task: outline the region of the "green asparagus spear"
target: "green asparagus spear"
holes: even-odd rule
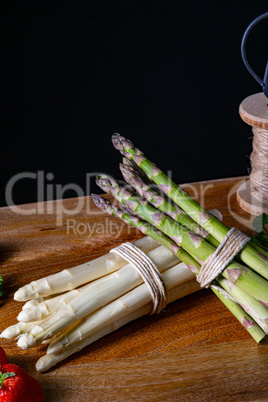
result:
[[[93,200],[97,207],[110,214],[119,218],[129,224],[133,226],[138,228],[142,233],[151,237],[166,247],[171,251],[181,260],[191,267],[198,268],[199,265],[194,258],[187,253],[183,248],[178,246],[175,242],[162,232],[138,217],[139,216],[132,215],[113,205],[106,199],[95,194],[92,195]]]
[[[131,141],[130,141],[118,134],[114,134],[112,137],[112,141],[115,148],[119,150],[125,157],[135,162],[139,168],[143,170],[149,178],[157,184],[166,195],[167,195],[194,220],[215,238],[220,242],[221,242],[230,229],[227,226],[221,222],[214,216],[210,214],[194,200],[190,196],[187,192],[182,189],[174,182],[162,171],[142,153],[139,149],[135,148]],[[268,258],[266,257],[248,244],[246,244],[240,253],[240,257],[242,261],[268,280]]]
[[[130,209],[152,225],[159,229],[176,242],[176,244],[185,249],[188,253],[202,261],[204,261],[215,251],[215,247],[210,244],[203,238],[181,225],[165,214],[152,206],[149,202],[142,198],[135,195],[131,192],[119,185],[116,180],[106,176],[99,176],[96,181],[97,185],[104,191],[111,194],[121,202],[126,203]],[[263,278],[248,268],[236,262],[232,262],[221,274],[225,277],[265,305],[268,305],[268,282]]]
[[[146,222],[121,210],[99,195],[93,194],[92,197],[97,207],[110,214],[116,216],[124,221],[129,223],[133,226],[137,227],[144,233],[148,235],[153,234],[155,240],[169,248],[173,253],[179,257],[181,261],[185,262],[196,275],[201,267],[185,250],[183,254],[181,248],[176,245],[174,241]],[[212,288],[213,291],[247,330],[255,340],[256,342],[260,342],[265,336],[265,334],[260,327],[239,305],[222,293],[218,282],[213,280],[213,284],[217,286]],[[236,296],[239,300],[240,289],[238,287]],[[254,310],[255,305],[253,309],[256,317],[258,317],[258,312]],[[232,288],[236,288],[235,284]]]
[[[203,229],[191,218],[182,210],[174,203],[170,202],[164,195],[157,191],[149,184],[144,181],[144,180],[132,167],[125,164],[120,164],[120,169],[126,181],[136,190],[139,195],[143,197],[148,201],[154,206],[163,212],[164,212],[173,219],[187,228],[206,239],[209,243],[218,248],[219,242],[211,236],[208,232]]]

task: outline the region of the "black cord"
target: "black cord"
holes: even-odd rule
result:
[[[267,12],[254,19],[251,23],[247,28],[243,36],[241,44],[241,53],[244,64],[249,72],[258,83],[262,86],[264,94],[268,99],[268,61],[266,65],[263,81],[258,75],[257,75],[251,67],[248,61],[245,48],[246,48],[246,41],[250,32],[255,25],[262,20],[268,17],[268,12]]]

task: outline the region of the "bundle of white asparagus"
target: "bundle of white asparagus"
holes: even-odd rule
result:
[[[152,308],[151,292],[136,269],[116,253],[110,253],[101,257],[79,266],[64,270],[58,273],[35,281],[19,289],[14,296],[14,300],[26,302],[18,316],[18,323],[9,327],[2,332],[1,337],[9,339],[14,338],[18,340],[17,345],[22,349],[27,349],[40,344],[49,343],[47,353],[37,361],[36,366],[37,371],[45,371],[71,355],[127,323],[151,312]],[[147,236],[133,243],[144,252],[155,263],[162,275],[167,291],[167,299],[169,303],[200,289],[194,275],[188,268],[186,264],[180,262],[176,256],[169,250],[150,237]]]

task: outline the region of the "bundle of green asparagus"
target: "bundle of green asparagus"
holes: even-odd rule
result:
[[[213,253],[229,231],[227,226],[192,199],[188,193],[182,189],[175,183],[128,140],[116,133],[112,138],[114,147],[119,150],[124,157],[120,169],[128,185],[123,184],[108,176],[101,176],[97,178],[97,184],[105,192],[113,195],[123,206],[121,210],[113,206],[105,199],[93,194],[93,199],[98,207],[122,219],[127,219],[130,223],[143,230],[139,226],[142,219],[167,237],[164,241],[160,237],[157,241],[167,247],[184,262],[194,274],[198,274],[201,265]],[[258,343],[268,332],[268,259],[266,253],[254,244],[249,241],[235,258],[211,284],[212,291],[217,295],[248,331]],[[129,211],[135,218],[130,219]]]
[[[36,366],[37,371],[45,371],[72,354],[77,352],[93,342],[135,319],[150,313],[152,306],[151,295],[149,290],[136,269],[124,259],[115,253],[110,253],[99,258],[79,266],[64,270],[58,273],[35,281],[19,289],[14,296],[14,300],[26,302],[18,316],[18,323],[9,327],[2,332],[1,337],[9,339],[17,338],[19,348],[26,349],[44,343],[49,343],[47,353],[37,361]],[[155,263],[162,275],[167,291],[167,303],[171,302],[201,289],[194,279],[194,274],[170,250],[159,243],[168,244],[168,237],[145,222],[140,221],[140,225],[147,236],[132,243],[147,255]],[[189,263],[193,262],[190,256]],[[129,218],[135,220],[135,216]],[[183,253],[182,249],[178,254]]]

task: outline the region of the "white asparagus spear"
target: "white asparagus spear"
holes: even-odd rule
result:
[[[130,314],[110,325],[104,328],[90,336],[79,342],[73,344],[64,348],[60,353],[56,354],[45,355],[38,360],[36,364],[36,371],[45,371],[56,365],[56,364],[65,359],[69,356],[73,354],[78,352],[87,346],[123,326],[130,322],[143,316],[149,314],[152,308],[152,301],[144,306]],[[200,287],[195,278],[189,281],[177,286],[174,288],[168,291],[168,303],[172,302],[190,294],[200,289]]]
[[[19,288],[14,295],[14,300],[21,301],[47,296],[52,294],[61,293],[67,291],[104,276],[121,268],[128,263],[116,253],[110,253],[81,265],[64,270],[56,274],[45,277]],[[146,253],[147,253],[160,245],[150,237],[147,236],[132,243]]]
[[[88,285],[88,291],[84,293],[72,300],[65,306],[59,309],[40,325],[35,326],[28,334],[23,334],[18,341],[18,346],[23,349],[29,348],[41,342],[45,339],[54,337],[58,333],[77,321],[94,311],[100,308],[121,296],[142,283],[143,281],[137,270],[130,264],[129,264],[119,270],[102,278],[96,280]],[[156,265],[161,272],[177,264],[178,258],[164,246],[160,246],[146,254]]]
[[[18,321],[25,322],[29,322],[33,321],[42,320],[46,318],[46,317],[54,312],[64,306],[72,300],[88,290],[89,283],[77,289],[72,290],[60,295],[43,301],[35,304],[27,308],[22,308],[22,310],[17,317]],[[30,301],[38,300],[38,299],[34,299]]]
[[[15,338],[23,333],[29,332],[35,325],[39,325],[42,321],[37,321],[33,322],[25,323],[23,322],[19,322],[14,325],[10,326],[3,331],[0,335],[1,338],[10,339]]]
[[[151,294],[147,285],[144,283],[112,302],[81,320],[75,325],[71,329],[67,329],[48,346],[47,354],[57,354],[65,347],[77,342],[81,341],[85,338],[93,335],[94,333],[119,320],[147,304],[151,301]],[[165,271],[162,275],[167,291],[185,282],[195,278],[195,274],[190,271],[186,264],[180,263]]]

